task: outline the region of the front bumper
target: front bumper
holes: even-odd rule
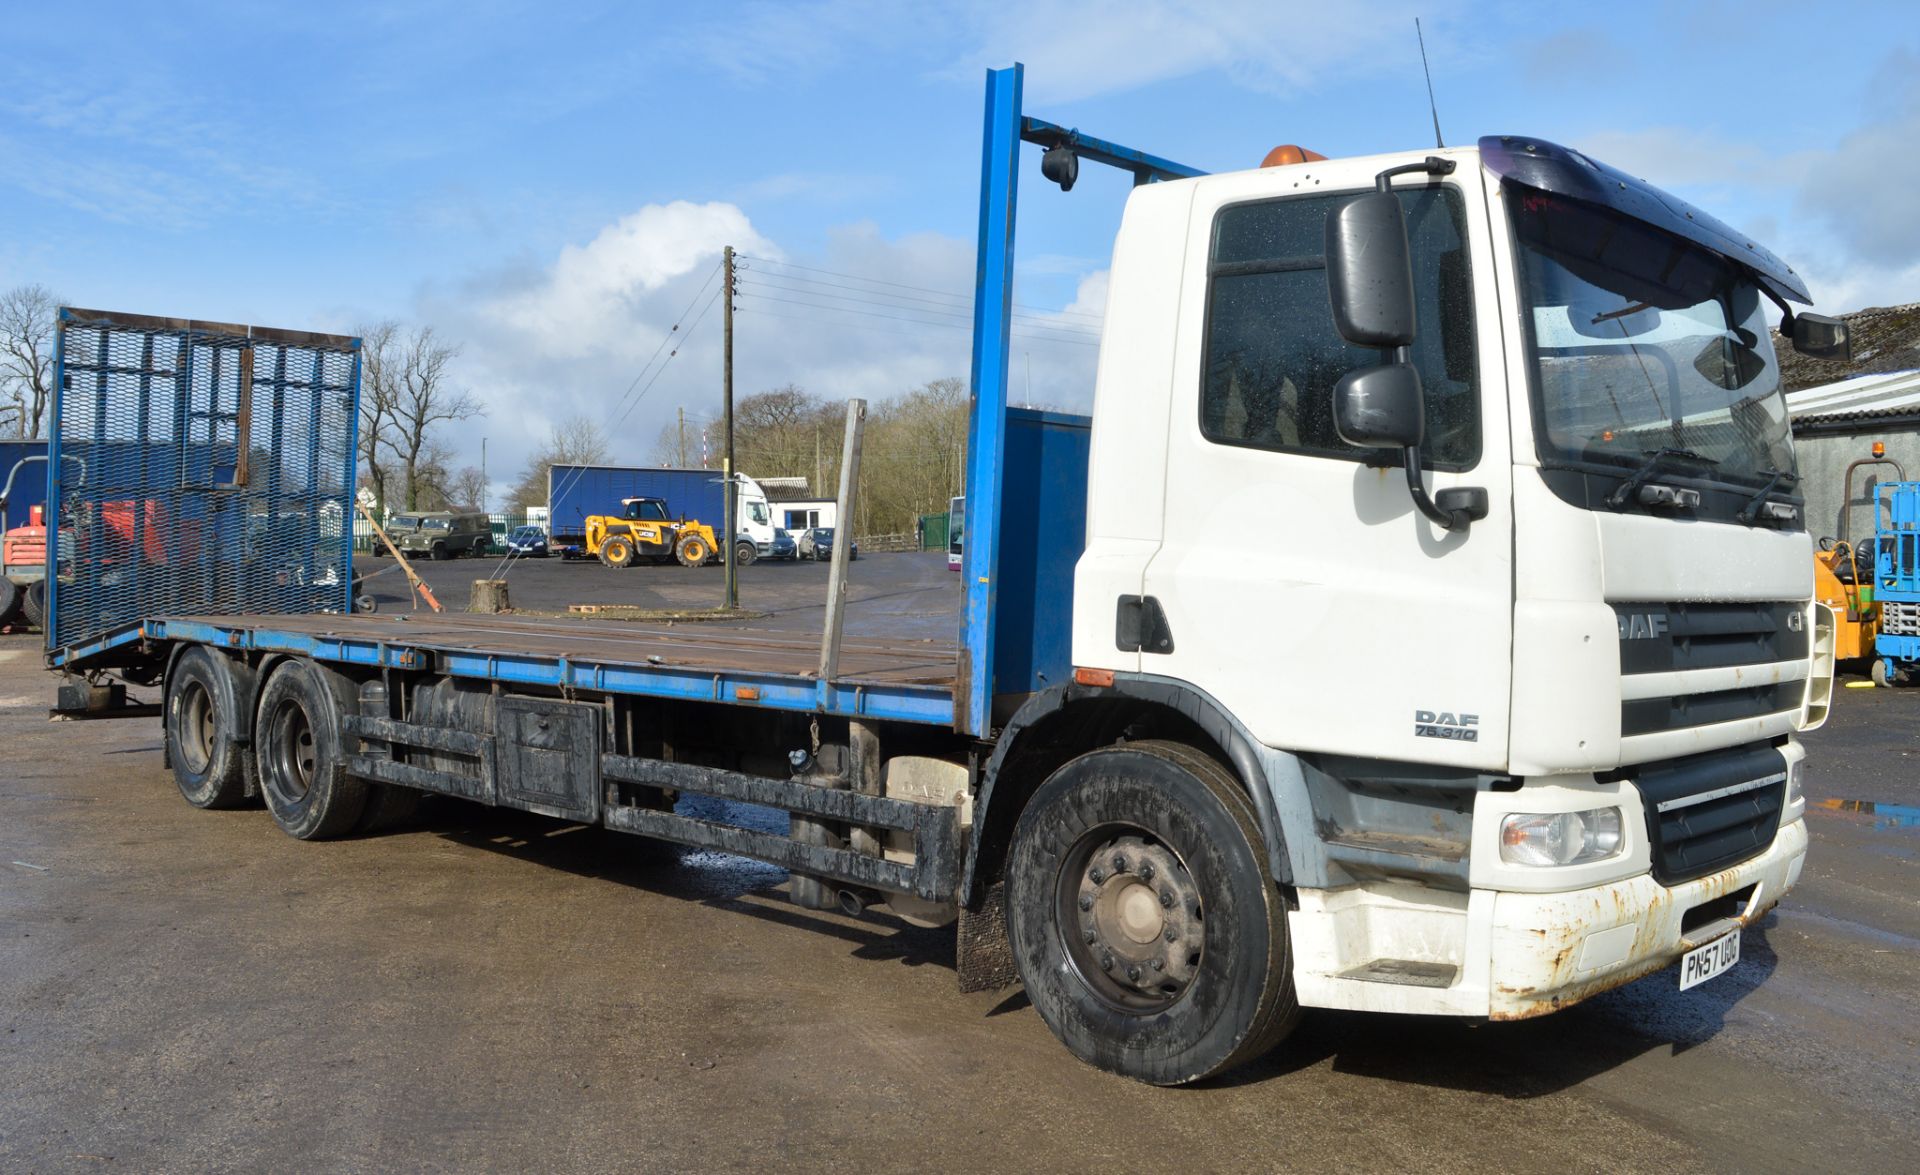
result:
[[[1546,1014],[1668,966],[1687,950],[1749,925],[1770,909],[1799,881],[1808,841],[1805,822],[1802,818],[1780,827],[1767,851],[1738,865],[1683,884],[1665,888],[1648,875],[1574,891],[1546,894],[1498,893],[1491,909],[1489,1017],[1498,1020],[1522,1019]],[[1722,913],[1709,904],[1753,887],[1736,908]],[[1712,916],[1693,913],[1705,907]]]
[[[1798,882],[1807,847],[1807,829],[1797,807],[1764,851],[1729,868],[1668,888],[1645,872],[1553,893],[1483,888],[1450,892],[1385,878],[1329,890],[1300,888],[1290,919],[1297,995],[1302,1006],[1512,1020],[1542,1016],[1666,967],[1695,946],[1753,923]]]

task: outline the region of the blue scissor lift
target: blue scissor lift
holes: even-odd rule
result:
[[[1875,676],[1885,683],[1910,681],[1920,669],[1920,482],[1889,482],[1877,487],[1874,597],[1879,607],[1880,619],[1875,651],[1878,657]]]

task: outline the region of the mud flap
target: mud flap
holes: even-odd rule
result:
[[[1018,977],[1005,919],[1005,882],[997,881],[983,891],[977,911],[962,905],[959,912],[956,943],[956,965],[960,992],[965,993],[1003,989],[1016,984]]]

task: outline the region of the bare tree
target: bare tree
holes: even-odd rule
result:
[[[394,351],[400,361],[394,374],[393,426],[388,446],[398,459],[408,509],[418,509],[427,461],[423,461],[435,425],[463,420],[484,414],[480,403],[465,391],[448,385],[447,366],[459,354],[459,347],[440,343],[431,326],[423,326],[395,344]]]
[[[555,425],[547,442],[531,457],[525,470],[509,496],[509,504],[520,510],[547,503],[549,474],[554,465],[588,465],[605,463],[610,455],[605,431],[600,423],[585,415],[574,415]]]
[[[376,514],[383,510],[388,499],[391,470],[387,464],[386,451],[391,447],[400,360],[397,354],[399,326],[390,319],[360,328],[362,368],[359,408],[358,449],[365,484],[374,494]]]
[[[447,493],[452,509],[485,511],[488,497],[488,480],[479,469],[473,466],[464,466],[447,482]]]
[[[0,294],[0,401],[7,416],[12,416],[17,436],[38,438],[42,433],[53,387],[52,367],[58,298],[43,286],[28,283]]]

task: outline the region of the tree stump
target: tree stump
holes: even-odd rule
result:
[[[510,611],[508,581],[501,579],[480,579],[472,582],[469,611],[473,613],[496,614]]]

